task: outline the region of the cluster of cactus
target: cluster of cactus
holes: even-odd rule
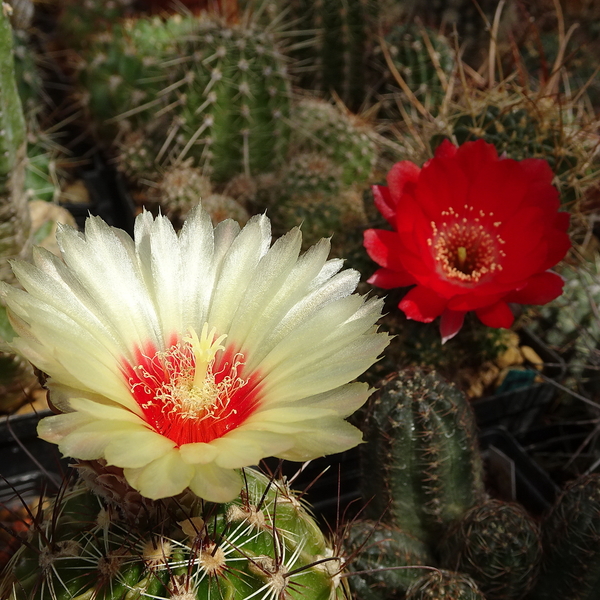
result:
[[[378,16],[384,9],[377,0],[288,0],[277,4],[288,12],[286,16],[295,33],[291,55],[297,62],[296,70],[302,87],[327,94],[333,91],[351,108],[356,109],[362,105],[373,83],[369,75],[369,60],[373,52],[377,30]]]
[[[4,600],[59,600],[93,598],[109,600],[129,600],[145,597],[186,600],[210,598],[214,599],[243,600],[251,597],[328,600],[344,597],[345,583],[339,576],[344,567],[312,517],[284,482],[271,479],[252,469],[245,469],[243,490],[238,498],[226,504],[209,504],[190,494],[162,501],[148,501],[128,487],[117,469],[82,464],[83,477],[78,483],[63,490],[49,506],[34,519],[28,542],[13,557],[2,578],[0,597]]]
[[[540,576],[530,596],[531,600],[549,600],[562,597],[577,600],[596,598],[600,587],[600,474],[593,474],[580,477],[567,486],[542,524],[542,533],[543,557]]]
[[[271,168],[287,146],[290,83],[285,59],[271,31],[248,19],[238,23],[226,24],[216,15],[173,14],[152,16],[142,15],[113,22],[107,31],[98,30],[88,36],[84,47],[77,49],[72,61],[77,73],[80,87],[79,96],[95,120],[101,133],[112,138],[133,131],[144,136],[148,150],[147,163],[130,169],[142,177],[158,165],[167,166],[190,158],[217,182],[238,172],[255,173]],[[59,25],[76,38],[73,20],[67,18],[74,10],[66,13]],[[79,9],[78,18],[91,18]],[[97,2],[91,2],[93,9],[99,10]]]
[[[374,171],[378,156],[375,135],[369,124],[328,101],[313,99],[304,99],[294,105],[291,112],[292,128],[288,153],[289,158],[284,166],[273,174],[273,181],[268,181],[265,186],[263,203],[268,207],[275,229],[280,233],[301,224],[303,232],[303,242],[307,248],[321,238],[332,236],[333,253],[347,255],[349,249],[361,243],[356,238],[367,222],[363,194]]]
[[[521,599],[533,585],[541,556],[540,535],[536,523],[520,506],[502,501],[487,499],[483,484],[483,463],[479,452],[474,417],[465,396],[453,385],[446,382],[435,373],[417,369],[409,369],[390,376],[372,398],[364,420],[365,443],[361,448],[362,496],[365,501],[364,514],[383,523],[356,521],[351,527],[347,536],[349,550],[361,555],[350,567],[357,572],[350,582],[360,596],[375,600],[405,594],[407,599],[442,598],[484,598],[488,600]],[[450,571],[438,573],[437,566]]]
[[[182,163],[170,166],[155,175],[156,181],[148,183],[147,198],[150,203],[155,203],[160,206],[162,212],[176,224],[180,226],[192,208],[201,202],[203,207],[210,214],[214,224],[227,218],[233,218],[243,226],[250,218],[248,212],[242,203],[228,195],[214,192],[210,179],[204,175],[202,169],[193,165],[191,159]]]

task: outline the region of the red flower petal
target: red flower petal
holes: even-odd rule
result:
[[[443,344],[447,341],[455,336],[459,332],[462,327],[464,322],[465,312],[460,312],[447,309],[441,314],[440,327],[440,332]]]
[[[478,309],[476,314],[483,324],[490,327],[499,328],[509,328],[514,321],[514,316],[508,305],[504,302],[500,301],[489,307]]]
[[[461,169],[457,168],[456,160],[452,158],[434,158],[423,167],[421,176],[414,192],[415,199],[423,213],[427,216],[429,221],[438,222],[448,210],[462,211],[465,203],[469,187],[469,181]]]
[[[456,157],[458,165],[469,179],[474,179],[486,165],[495,164],[499,163],[496,148],[492,145],[481,139],[475,141],[467,142],[460,146],[456,153]]]
[[[564,281],[558,274],[550,272],[544,272],[532,276],[528,281],[525,287],[506,296],[505,301],[523,304],[534,304],[539,305],[547,303],[561,295],[563,289]]]
[[[450,158],[454,157],[457,153],[458,147],[451,143],[448,139],[444,139],[439,145],[436,149],[434,153],[435,158]]]
[[[394,227],[395,213],[395,204],[389,189],[385,186],[377,185],[372,186],[372,191],[374,198],[374,202],[377,208],[384,218]]]
[[[520,207],[527,194],[528,182],[522,170],[517,162],[509,159],[485,162],[480,159],[476,161],[477,169],[470,167],[468,175],[472,183],[469,192],[463,203],[474,207],[476,211],[480,210],[486,215],[485,219],[489,223],[501,222],[514,215],[515,211]]]
[[[373,285],[385,289],[392,289],[398,287],[406,287],[417,283],[413,276],[405,272],[394,271],[384,268],[383,268],[376,271],[367,281]]]
[[[427,288],[418,285],[407,293],[399,304],[399,308],[403,311],[408,319],[413,319],[422,322],[431,322],[444,311],[448,300],[441,297]]]
[[[421,169],[421,168],[409,161],[401,161],[395,164],[394,164],[386,179],[389,187],[392,191],[393,196],[397,199],[405,192],[405,186],[409,183],[417,183]]]

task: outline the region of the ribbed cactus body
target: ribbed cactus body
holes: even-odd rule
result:
[[[529,597],[533,600],[552,600],[556,598],[569,598],[569,600],[595,600],[598,596],[600,588],[600,475],[594,474],[576,479],[563,493],[542,525],[544,555],[541,572],[536,585]]]
[[[375,0],[289,0],[283,2],[279,0],[282,9],[286,9],[286,18],[295,32],[294,39],[295,43],[291,53],[293,58],[298,61],[297,68],[301,86],[308,89],[320,91],[326,94],[334,91],[346,105],[353,109],[358,109],[368,96],[369,90],[369,61],[377,33],[377,18],[379,3]]]
[[[252,470],[245,470],[245,489],[237,500],[223,505],[206,504],[191,495],[156,503],[142,501],[143,508],[136,521],[130,521],[111,503],[106,503],[81,484],[69,491],[50,508],[45,518],[32,532],[30,543],[22,548],[13,559],[4,576],[2,598],[13,600],[77,599],[130,600],[146,597],[180,599],[242,600],[252,597],[327,600],[342,596],[344,588],[337,575],[341,567],[314,520],[284,484],[270,481],[264,476]]]
[[[530,590],[538,573],[541,556],[541,544],[538,526],[521,506],[497,500],[489,500],[468,511],[456,525],[448,531],[440,548],[442,562],[446,567],[469,574],[476,582],[488,600],[520,599]]]
[[[474,581],[465,574],[441,570],[432,570],[417,581],[408,589],[405,600],[487,600],[481,592]]]
[[[349,564],[349,571],[357,573],[349,578],[350,587],[361,600],[379,600],[404,594],[410,585],[420,578],[427,571],[421,566],[434,564],[434,559],[428,546],[421,541],[395,527],[371,521],[356,520],[349,525],[344,544],[348,557],[354,557]]]
[[[483,492],[483,473],[472,411],[464,395],[454,386],[446,382],[436,374],[417,369],[408,369],[390,377],[372,398],[364,429],[366,443],[361,448],[362,496],[367,501],[366,512],[371,518],[383,518],[422,540],[432,543],[437,542],[441,533],[481,499]]]

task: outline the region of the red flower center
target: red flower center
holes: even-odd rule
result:
[[[451,208],[447,211],[442,212],[442,216],[451,217],[440,224],[431,221],[433,236],[426,241],[432,247],[434,258],[445,277],[458,283],[471,284],[479,283],[487,275],[502,270],[501,259],[505,254],[500,247],[506,242],[493,230],[501,224],[495,221],[490,227],[489,223],[484,224],[479,217],[471,218],[461,217]],[[481,217],[487,216],[481,211]]]
[[[158,433],[172,440],[179,446],[190,443],[211,441],[238,427],[254,412],[260,401],[259,377],[257,373],[244,374],[245,357],[230,346],[220,346],[221,338],[213,342],[214,331],[207,343],[206,327],[200,341],[195,334],[181,342],[174,344],[165,351],[137,351],[136,365],[125,364],[124,369],[133,397],[141,408],[148,424]]]

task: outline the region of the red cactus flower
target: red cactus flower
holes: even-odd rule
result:
[[[560,276],[547,270],[564,257],[571,245],[568,235],[569,214],[558,210],[560,205],[558,192],[552,184],[553,174],[547,162],[541,159],[527,159],[520,161],[499,157],[494,146],[480,139],[457,147],[445,140],[437,149],[434,157],[421,168],[408,161],[396,163],[387,176],[388,186],[373,187],[376,206],[392,227],[393,231],[370,229],[365,231],[364,244],[371,258],[381,266],[368,281],[385,289],[415,285],[404,297],[398,306],[408,318],[428,323],[441,315],[440,330],[444,342],[460,331],[466,313],[473,310],[484,324],[491,327],[510,327],[514,319],[508,303],[544,304],[562,294],[563,281]]]

